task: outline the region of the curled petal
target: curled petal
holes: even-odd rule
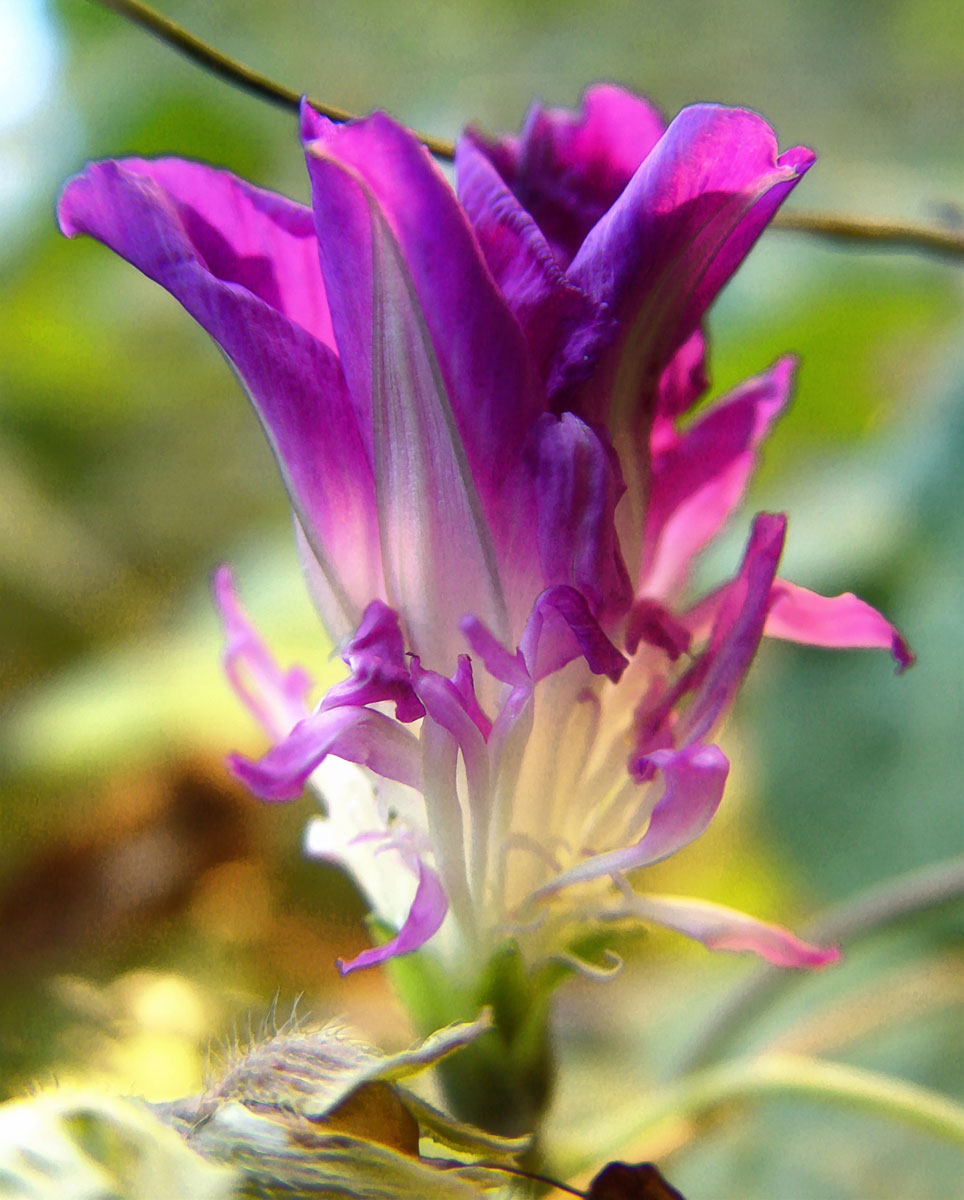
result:
[[[663,925],[704,944],[708,949],[752,953],[774,965],[786,968],[817,968],[831,965],[841,959],[839,950],[836,946],[818,947],[803,941],[785,929],[762,921],[728,907],[697,899],[660,895],[642,894],[633,896],[628,902],[625,915],[631,914],[647,922]]]
[[[813,162],[813,153],[798,147],[778,157],[774,131],[754,112],[699,104],[678,114],[617,200],[587,236],[568,272],[571,280],[594,299],[610,305],[623,330],[609,357],[607,369],[597,371],[578,408],[589,419],[606,421],[612,402],[614,423],[630,421],[638,402],[650,403],[652,390],[676,350],[691,336],[713,298],[735,270],[782,201]],[[610,395],[618,364],[619,395]]]
[[[582,654],[593,673],[607,676],[616,683],[628,664],[595,620],[584,597],[572,587],[556,586],[547,589],[537,598],[519,646],[533,684],[558,670]]]
[[[810,645],[832,648],[888,649],[898,665],[897,669],[900,673],[915,661],[914,655],[899,631],[875,609],[851,593],[846,593],[833,597],[825,597],[784,580],[777,580],[773,585],[770,610],[764,630],[765,635]]]
[[[591,228],[618,198],[631,177],[657,142],[666,125],[661,116],[647,101],[613,85],[603,84],[587,89],[580,112],[532,106],[521,135],[487,143],[480,139],[491,160],[544,233],[561,265],[570,263]]]
[[[441,926],[448,909],[448,902],[437,874],[419,859],[417,868],[418,880],[415,896],[408,914],[397,935],[382,945],[366,950],[350,961],[338,960],[338,966],[342,975],[361,969],[416,950],[431,938]]]
[[[308,715],[306,700],[313,684],[310,676],[300,667],[282,670],[255,629],[239,601],[230,567],[222,566],[215,571],[213,582],[214,597],[220,615],[225,636],[223,659],[226,674],[236,693],[272,738],[283,739],[296,724]]]
[[[484,141],[470,130],[459,139],[456,148],[457,193],[474,229],[485,259],[509,306],[524,331],[543,380],[550,380],[550,393],[559,385],[553,374],[557,355],[578,327],[589,347],[612,323],[602,308],[567,280],[541,230],[485,154]],[[591,368],[593,359],[587,353],[580,379]]]
[[[565,886],[623,873],[658,862],[683,848],[701,835],[709,824],[721,801],[729,767],[727,759],[717,746],[692,746],[680,751],[657,751],[648,757],[649,765],[662,773],[665,779],[663,794],[653,810],[647,831],[634,845],[593,856],[565,871],[538,892],[537,896],[552,893]]]
[[[227,760],[235,774],[260,798],[273,801],[294,799],[299,796],[308,778],[329,754],[369,767],[377,774],[417,788],[421,780],[418,740],[398,723],[378,712],[365,708],[347,706],[314,712],[293,728],[286,738],[256,762],[234,754]]]
[[[663,650],[673,662],[690,649],[691,637],[689,629],[666,608],[655,601],[642,598],[633,604],[627,625],[626,638],[627,654],[634,655],[641,641]]]
[[[349,678],[329,689],[321,705],[322,710],[348,705],[360,706],[383,701],[393,701],[396,706],[396,717],[403,722],[411,722],[424,715],[424,710],[414,693],[397,614],[381,601],[375,600],[367,607],[357,630],[345,647],[342,657],[353,673]]]

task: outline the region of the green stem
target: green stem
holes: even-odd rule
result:
[[[889,249],[909,249],[916,252],[929,252],[964,259],[964,232],[937,224],[892,221],[871,217],[847,217],[833,213],[782,212],[776,215],[769,227]],[[230,58],[140,0],[92,0],[132,21],[221,78],[272,103],[297,112],[302,94]],[[454,142],[435,135],[414,131],[417,138],[439,159],[454,159]],[[336,123],[354,119],[354,114],[309,97],[309,104]]]
[[[770,1096],[798,1096],[851,1108],[859,1108],[917,1128],[933,1136],[964,1147],[964,1108],[949,1098],[931,1090],[889,1076],[840,1063],[787,1054],[773,1054],[751,1059],[736,1060],[687,1076],[657,1096],[622,1122],[615,1113],[606,1126],[612,1140],[594,1156],[600,1159],[622,1151],[626,1146],[655,1132],[663,1123],[698,1119],[721,1105],[764,1099]]]

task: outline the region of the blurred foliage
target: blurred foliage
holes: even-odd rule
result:
[[[339,1010],[383,1045],[407,1041],[404,1021],[379,974],[338,977],[332,962],[365,944],[361,906],[345,879],[297,855],[307,803],[265,812],[236,789],[219,763],[224,750],[262,745],[218,674],[218,635],[206,583],[216,562],[232,560],[251,610],[285,660],[302,660],[324,682],[335,669],[301,586],[283,494],[257,424],[219,354],[171,300],[97,245],[59,239],[51,215],[61,180],[90,156],[169,153],[205,158],[301,199],[306,192],[292,118],[222,84],[92,3],[5,0],[23,95],[37,93],[32,108],[0,111],[0,460],[4,500],[0,524],[0,762],[0,1095],[17,1094],[37,1079],[91,1080],[159,1099],[199,1087],[208,1043],[279,996],[326,1015]],[[874,882],[961,851],[964,704],[961,456],[964,444],[959,273],[927,257],[828,248],[801,235],[769,234],[722,298],[711,321],[714,386],[721,390],[791,349],[803,358],[796,402],[774,438],[750,505],[791,512],[787,574],[824,591],[857,590],[900,622],[920,656],[914,672],[895,680],[884,658],[767,647],[726,736],[737,763],[723,816],[692,850],[652,871],[653,887],[719,899],[789,923]],[[489,128],[517,126],[531,95],[570,105],[590,80],[610,77],[649,94],[668,112],[703,98],[753,106],[773,120],[784,145],[808,141],[821,155],[793,204],[921,219],[960,204],[962,14],[956,0],[678,2],[473,0],[473,4],[219,0],[202,6],[170,0],[164,10],[242,61],[353,110],[383,105],[414,125],[450,135],[471,118]],[[942,910],[851,946],[844,966],[819,977],[793,978],[766,1014],[740,1033],[737,1050],[792,1049],[871,1067],[953,1094],[964,1084],[959,922]],[[873,1117],[785,1099],[669,1129],[630,1157],[662,1156],[686,1196],[934,1200],[953,1193],[962,1167],[949,1148]],[[653,934],[621,981],[564,992],[560,1023],[564,1056],[557,1137],[572,1146],[672,1076],[700,1031],[752,966]],[[745,522],[706,570],[728,568],[746,528]]]

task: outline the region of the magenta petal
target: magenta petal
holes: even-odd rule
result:
[[[653,455],[644,537],[644,560],[638,589],[646,596],[670,597],[684,585],[692,559],[716,536],[741,501],[756,463],[756,450],[788,402],[795,362],[790,357],[779,360],[769,371],[745,383]]]
[[[520,137],[483,143],[490,159],[544,233],[561,265],[568,265],[591,228],[616,200],[631,177],[661,136],[665,123],[659,113],[643,99],[614,85],[604,84],[587,89],[580,112],[532,106]]]
[[[488,523],[456,414],[459,399],[446,384],[443,359],[454,349],[432,334],[432,309],[425,307],[416,285],[428,291],[430,306],[444,303],[439,274],[426,273],[425,246],[407,246],[392,227],[394,219],[406,228],[412,213],[396,214],[394,194],[389,207],[345,151],[371,150],[376,189],[386,189],[384,156],[409,144],[411,203],[420,198],[439,222],[448,213],[435,212],[433,192],[444,184],[411,136],[390,123],[373,119],[369,140],[342,142],[339,136],[310,143],[308,154],[324,268],[333,274],[333,312],[343,354],[362,354],[362,360],[345,359],[353,391],[370,406],[380,539],[387,595],[404,618],[409,645],[443,668],[454,669],[458,657],[458,619],[476,610],[505,635],[512,631],[493,535],[499,531]],[[352,323],[351,339],[364,334],[363,348],[341,343],[345,313]],[[338,230],[337,244],[327,248],[329,224]],[[480,343],[499,331],[477,329]],[[449,192],[448,205],[458,207]],[[454,382],[465,390],[464,378]]]
[[[653,700],[640,706],[636,715],[636,751],[630,761],[630,772],[637,778],[646,778],[651,770],[646,757],[652,750],[664,747],[669,739],[677,746],[703,742],[724,718],[759,645],[770,604],[770,592],[784,542],[786,517],[761,513],[755,519],[740,569],[735,578],[715,593],[700,620],[712,620],[708,641],[703,651],[665,696],[657,692]],[[689,699],[680,716],[676,711]]]
[[[229,756],[229,764],[236,775],[260,798],[271,801],[294,799],[299,796],[309,776],[329,754],[369,767],[375,773],[415,788],[420,787],[421,775],[418,741],[410,732],[393,720],[374,710],[347,706],[314,712],[293,728],[286,738],[256,762],[238,755]]]
[[[614,522],[615,507],[624,490],[618,461],[611,447],[574,414],[566,413],[559,418],[546,414],[535,427],[539,553],[546,585],[567,584],[580,592],[589,602],[595,616],[604,624],[625,614],[632,600],[632,588],[619,545]]]
[[[764,635],[811,645],[833,648],[889,649],[898,665],[898,673],[915,662],[914,655],[897,629],[872,607],[851,593],[846,593],[833,597],[824,597],[782,579],[773,584],[770,610],[764,630]]]
[[[313,684],[310,676],[301,667],[294,667],[286,672],[281,669],[250,621],[238,598],[230,568],[221,565],[215,572],[213,582],[214,597],[220,615],[225,636],[223,659],[226,674],[236,693],[272,738],[279,740],[285,737],[296,724],[308,715],[306,700]]]
[[[593,616],[584,597],[570,586],[555,586],[545,590],[536,600],[519,646],[533,684],[560,669],[579,656],[583,656],[594,673],[608,676],[613,682],[617,682],[628,664],[603,631]]]
[[[703,739],[725,715],[759,646],[769,606],[769,592],[782,551],[786,528],[786,518],[780,515],[761,514],[755,519],[739,573],[730,585],[710,638],[709,646],[700,660],[691,668],[692,676],[686,686],[697,685],[693,698],[677,728],[677,734],[684,742],[697,742]]]
[[[246,289],[331,348],[334,344],[333,330],[319,265],[311,210],[282,196],[256,187],[226,171],[197,162],[171,158],[151,160],[132,158],[93,164],[66,185],[59,207],[61,230],[70,237],[82,232],[101,239],[154,279],[159,277],[146,268],[152,260],[159,262],[166,248],[173,258],[186,247],[214,278]],[[133,196],[125,197],[112,178],[115,174],[122,187],[137,189],[156,210],[153,224],[145,222]],[[120,215],[132,219],[126,226],[118,223]],[[166,265],[169,272],[177,265],[174,260]]]
[[[481,660],[490,675],[501,682],[515,686],[531,686],[531,682],[522,651],[517,650],[513,655],[506,648],[478,618],[470,615],[464,618],[460,623],[460,627],[471,649]]]
[[[825,967],[839,961],[840,953],[837,947],[818,947],[805,942],[781,927],[766,923],[727,907],[702,900],[668,896],[641,894],[631,898],[629,909],[632,913],[645,921],[663,925],[702,943],[711,950],[753,953],[775,966],[800,969]]]
[[[362,121],[338,127],[318,117],[309,119],[307,156],[322,263],[339,349],[352,395],[366,406],[376,384],[373,351],[389,337],[409,337],[404,314],[373,310],[373,297],[382,297],[381,310],[400,304],[401,295],[383,296],[386,267],[407,278],[411,294],[404,307],[417,313],[437,378],[432,387],[443,393],[492,537],[502,555],[531,523],[531,515],[521,509],[520,482],[506,465],[519,464],[530,426],[546,404],[536,368],[523,333],[490,274],[466,216],[440,170],[412,134],[381,113]],[[390,357],[397,362],[407,347],[387,346]],[[373,322],[377,317],[382,326],[373,342]],[[384,262],[388,254],[398,263]]]
[[[528,214],[489,160],[478,137],[470,131],[459,139],[456,149],[457,194],[474,229],[487,264],[516,319],[522,327],[543,380],[550,380],[549,391],[555,391],[559,384],[553,373],[558,353],[573,336],[574,326],[582,330],[587,348],[592,346],[600,332],[609,330],[611,322],[602,309],[568,281],[534,219]],[[580,380],[593,363],[592,354],[584,355],[585,369],[577,369]],[[577,373],[570,367],[570,377]]]
[[[537,894],[548,894],[568,885],[628,872],[661,861],[691,843],[705,831],[720,804],[729,768],[727,759],[717,746],[690,746],[681,751],[662,750],[649,755],[649,764],[665,777],[664,792],[653,810],[646,833],[633,845],[593,856],[565,871]]]
[[[271,443],[296,513],[328,586],[332,606],[323,614],[334,637],[355,626],[365,603],[382,592],[373,477],[336,353],[329,343],[331,328],[307,210],[245,184],[225,172],[173,160],[94,163],[67,185],[60,203],[60,224],[67,235],[86,233],[102,241],[174,295],[219,344],[242,378]]]
[[[342,657],[353,673],[349,678],[329,689],[320,705],[323,710],[348,705],[360,706],[385,701],[395,702],[397,720],[410,723],[424,715],[424,710],[414,693],[397,614],[380,600],[374,600],[366,609],[358,628],[343,650]]]
[[[713,298],[732,274],[784,198],[813,162],[813,153],[798,147],[779,157],[773,130],[753,112],[702,104],[684,110],[675,119],[615,203],[587,237],[570,268],[570,279],[595,300],[609,304],[624,330],[606,369],[598,371],[578,410],[592,420],[606,420],[611,402],[619,409],[613,420],[625,422],[636,403],[649,399],[654,384],[679,346],[692,334]],[[619,367],[620,394],[613,400],[609,389]]]
[[[635,654],[641,641],[665,651],[671,661],[675,661],[683,654],[689,651],[691,640],[690,632],[668,609],[656,602],[644,598],[636,601],[631,608],[626,630],[626,651],[631,656]]]
[[[366,950],[350,961],[338,960],[338,966],[342,975],[383,962],[391,958],[414,951],[430,939],[440,927],[447,913],[448,903],[437,874],[419,859],[417,889],[409,912],[398,934],[383,945]]]

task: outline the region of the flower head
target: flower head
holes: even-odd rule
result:
[[[290,800],[310,781],[324,792],[328,812],[308,829],[308,852],[345,863],[395,936],[344,966],[345,971],[414,949],[434,937],[484,952],[513,934],[537,957],[563,953],[574,927],[619,915],[667,925],[716,948],[753,951],[782,966],[822,965],[836,957],[777,928],[706,902],[637,893],[629,875],[685,847],[707,828],[722,798],[729,763],[713,740],[764,634],[825,646],[889,647],[902,667],[911,656],[891,624],[851,594],[826,599],[777,577],[786,518],[757,515],[736,574],[705,597],[688,597],[691,565],[740,503],[762,442],[789,399],[794,363],[786,358],[693,416],[706,385],[701,317],[814,157],[803,147],[779,155],[772,129],[755,113],[706,104],[686,109],[668,125],[646,102],[610,85],[591,89],[577,114],[534,107],[520,136],[490,140],[470,130],[457,144],[455,193],[412,134],[381,114],[341,127],[303,107],[302,131],[311,186],[310,210],[207,166],[177,160],[102,162],[68,183],[59,211],[64,232],[95,235],[169,290],[217,340],[243,380],[272,445],[294,509],[297,537],[321,617],[348,666],[347,678],[309,708],[307,677],[279,669],[242,612],[226,569],[216,579],[231,678],[276,743],[259,762],[234,757],[233,769],[264,800]]]

